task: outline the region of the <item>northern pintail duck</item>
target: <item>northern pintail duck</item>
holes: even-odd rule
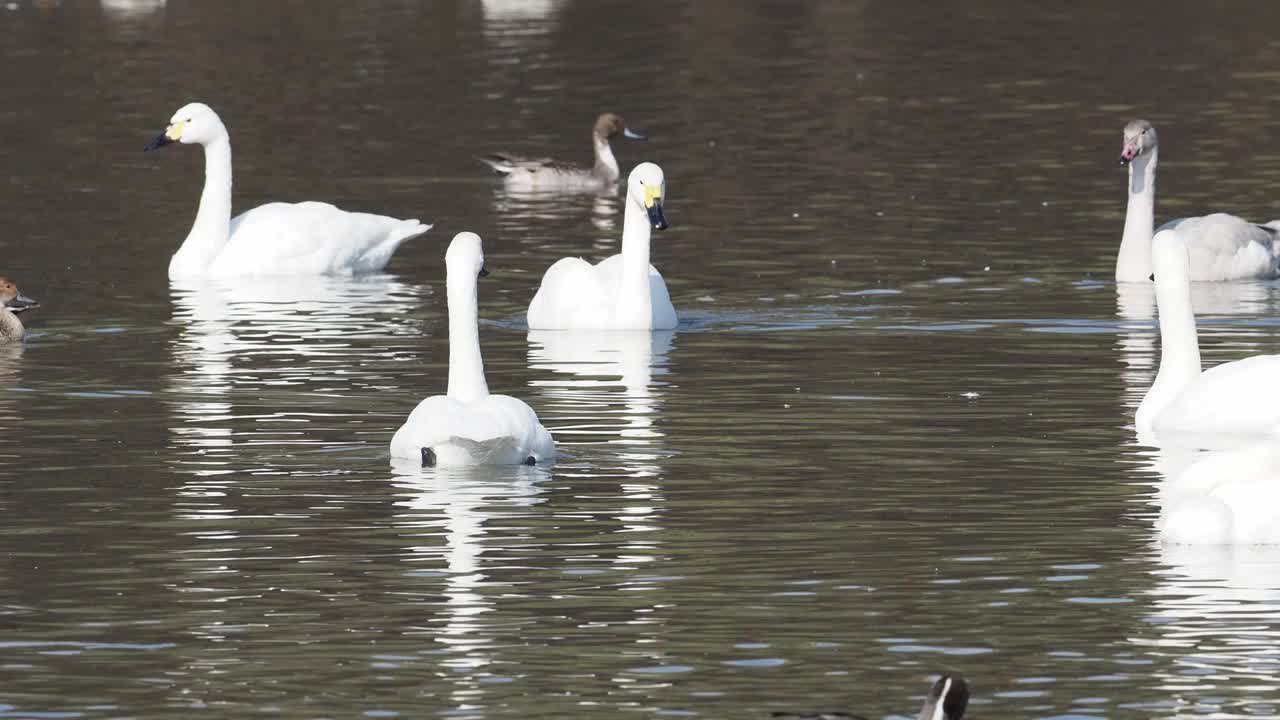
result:
[[[178,110],[172,117],[166,130],[144,148],[151,151],[173,143],[200,144],[205,152],[205,183],[196,217],[189,234],[168,265],[170,280],[208,276],[356,274],[381,271],[402,241],[425,233],[432,227],[417,221],[341,210],[331,204],[316,202],[268,203],[231,218],[232,163],[228,131],[216,113],[205,104],[191,103]]]
[[[548,158],[534,158],[503,152],[491,153],[478,159],[505,177],[506,183],[517,188],[536,189],[568,189],[601,190],[614,188],[620,177],[619,166],[611,150],[610,139],[619,136],[635,140],[646,140],[645,136],[627,127],[622,117],[612,113],[604,113],[597,118],[592,131],[594,165],[588,168],[581,165]]]
[[[21,294],[16,285],[6,278],[0,277],[0,343],[8,343],[21,341],[25,333],[24,327],[16,313],[39,306],[36,301]]]
[[[966,710],[969,698],[969,690],[966,682],[962,676],[956,673],[948,673],[942,675],[932,686],[918,716],[918,720],[960,720]],[[772,716],[778,720],[865,720],[864,717],[840,712],[793,713],[785,712],[775,712]]]
[[[1280,220],[1261,225],[1224,213],[1216,213],[1204,216],[1184,218],[1167,222],[1160,229],[1176,228],[1186,239],[1191,258],[1191,281],[1224,281],[1252,278],[1275,277],[1280,269],[1280,243],[1276,240],[1280,229]],[[1148,280],[1152,272],[1152,240],[1154,232],[1155,178],[1158,161],[1158,143],[1155,128],[1147,120],[1132,120],[1124,129],[1120,164],[1129,166],[1129,186],[1125,225],[1116,264],[1116,281],[1139,282]]]

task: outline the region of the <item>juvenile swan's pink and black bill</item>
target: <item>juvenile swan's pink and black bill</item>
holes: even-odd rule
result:
[[[629,128],[623,128],[623,136],[629,139],[643,141],[647,140],[647,136],[644,135]]]
[[[1127,165],[1133,161],[1140,153],[1137,141],[1131,143],[1127,142],[1123,145],[1121,154],[1119,160],[1119,164],[1123,166]]]

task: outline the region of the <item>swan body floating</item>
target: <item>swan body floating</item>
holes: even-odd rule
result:
[[[938,678],[932,686],[918,716],[918,720],[961,720],[966,709],[969,699],[969,691],[967,683],[963,677],[956,673],[947,673]],[[796,713],[774,712],[773,717],[777,720],[866,720],[858,716],[837,712]]]
[[[1189,266],[1190,255],[1180,229],[1158,231],[1153,241],[1152,251],[1161,342],[1160,370],[1137,410],[1135,424],[1140,433],[1173,434],[1263,435],[1280,433],[1280,355],[1256,356],[1219,365],[1202,372],[1195,321],[1190,298]]]
[[[1231,449],[1205,453],[1181,472],[1165,482],[1161,489],[1162,511],[1157,525],[1162,542],[1172,544],[1200,545],[1257,544],[1280,545],[1280,440],[1269,440]]]
[[[169,263],[169,278],[178,279],[206,276],[357,274],[381,271],[401,243],[431,229],[415,219],[405,220],[379,215],[344,211],[324,202],[268,203],[231,218],[232,167],[229,134],[215,111],[201,103],[190,103],[174,113],[167,130],[144,148],[154,150],[172,143],[199,144],[205,149],[205,183],[196,218],[189,234]]]
[[[39,306],[36,301],[22,294],[14,283],[6,278],[0,277],[0,344],[19,342],[24,338],[25,332],[24,326],[17,314],[21,312]]]
[[[427,397],[415,408],[391,441],[390,450],[393,457],[421,461],[423,466],[530,465],[555,462],[555,448],[552,436],[540,423],[534,411],[523,401],[504,395],[490,395],[485,379],[478,335],[477,278],[488,274],[484,267],[480,236],[463,231],[453,238],[446,255],[448,312],[449,316],[449,375],[446,395]]]
[[[592,131],[592,138],[595,161],[591,168],[547,158],[532,158],[504,152],[491,153],[477,158],[503,176],[508,186],[528,190],[546,189],[551,190],[613,190],[620,177],[620,169],[611,149],[610,139],[619,136],[635,140],[646,140],[645,136],[627,127],[622,117],[612,113],[604,113],[597,118]]]
[[[1191,258],[1190,280],[1195,281],[1220,281],[1273,277],[1280,273],[1280,220],[1261,225],[1224,213],[1215,213],[1207,216],[1179,219],[1167,223],[1159,229],[1178,229],[1185,239]],[[1135,120],[1126,125],[1120,163],[1129,167],[1128,202],[1123,236],[1116,264],[1116,280],[1122,282],[1147,281],[1152,273],[1151,247],[1154,223],[1155,177],[1158,160],[1158,144],[1155,128],[1146,120]]]
[[[662,276],[649,262],[651,230],[669,227],[664,215],[665,181],[662,169],[654,163],[642,163],[631,172],[627,185],[621,253],[610,257],[594,266],[579,258],[563,258],[552,265],[544,275],[540,286],[527,311],[529,329],[651,330],[676,328],[678,319]]]

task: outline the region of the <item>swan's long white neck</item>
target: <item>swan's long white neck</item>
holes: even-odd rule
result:
[[[624,224],[621,253],[622,257],[622,273],[615,312],[616,327],[651,329],[653,316],[650,278],[649,280],[651,228],[647,212],[638,201],[628,195],[625,205]]]
[[[232,167],[230,141],[224,130],[215,139],[204,145],[205,159],[205,182],[196,219],[187,238],[171,260],[168,272],[171,278],[202,274],[222,250],[228,241],[231,211]]]
[[[1161,353],[1159,369],[1152,385],[1143,401],[1137,421],[1139,429],[1148,429],[1152,420],[1174,400],[1201,372],[1201,361],[1190,291],[1189,270],[1185,250],[1181,250],[1183,256],[1173,269],[1165,267],[1166,263],[1161,263],[1156,272],[1156,294],[1161,340]]]
[[[1154,148],[1134,158],[1129,167],[1129,194],[1124,230],[1116,264],[1116,280],[1120,282],[1135,282],[1148,280],[1152,272],[1151,243],[1154,226],[1155,183],[1158,149]]]
[[[449,371],[447,396],[462,402],[472,402],[490,395],[485,379],[478,334],[478,313],[477,280],[474,274],[449,272],[447,278],[447,296],[449,316]]]
[[[593,133],[593,144],[595,157],[594,174],[605,177],[608,182],[617,182],[620,176],[620,170],[607,138]]]

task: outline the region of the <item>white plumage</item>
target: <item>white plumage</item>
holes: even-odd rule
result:
[[[490,395],[485,380],[478,335],[477,277],[484,271],[480,237],[464,231],[455,237],[446,253],[450,360],[447,395],[427,397],[414,409],[405,423],[394,435],[390,446],[391,456],[438,466],[539,464],[555,462],[555,448],[551,435],[540,423],[535,412],[523,401],[504,395]]]
[[[1280,440],[1255,443],[1238,448],[1208,452],[1163,484],[1160,493],[1161,513],[1158,524],[1161,541],[1173,544],[1280,544]]]
[[[386,216],[345,211],[323,202],[268,203],[231,219],[232,164],[229,137],[225,127],[215,112],[202,103],[192,103],[175,112],[168,128],[146,148],[155,149],[174,142],[201,144],[206,157],[206,179],[196,219],[185,241],[169,262],[170,279],[216,276],[338,274],[356,274],[381,271],[401,243],[431,229],[415,219],[404,220]]]
[[[1177,229],[1183,237],[1191,256],[1189,278],[1193,281],[1225,281],[1241,279],[1273,277],[1280,273],[1280,244],[1276,241],[1280,230],[1280,221],[1259,225],[1229,214],[1215,213],[1207,216],[1186,218],[1168,222],[1159,229]],[[1126,125],[1120,162],[1129,166],[1129,191],[1124,232],[1116,263],[1116,280],[1123,282],[1147,281],[1152,272],[1152,243],[1154,222],[1155,178],[1158,161],[1158,143],[1155,129],[1148,121],[1136,120]]]
[[[633,170],[628,179],[622,246],[622,252],[594,265],[579,258],[563,258],[552,265],[545,273],[540,286],[528,309],[527,318],[530,329],[590,329],[594,330],[671,329],[676,327],[678,319],[662,276],[649,262],[651,230],[668,227],[662,208],[665,197],[665,179],[661,168],[652,163],[642,163]]]
[[[1139,432],[1153,431],[1158,435],[1267,435],[1280,433],[1280,355],[1257,356],[1222,364],[1202,373],[1194,315],[1191,309],[1189,275],[1189,252],[1179,230],[1161,230],[1154,238],[1152,247],[1161,338],[1161,356],[1158,375],[1137,409],[1135,423]]]

